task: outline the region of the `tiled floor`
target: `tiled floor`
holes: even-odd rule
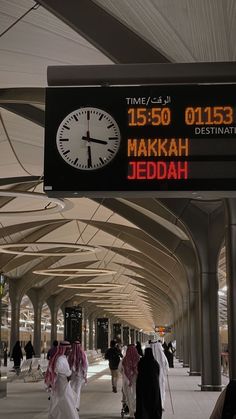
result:
[[[187,373],[187,369],[183,368],[177,363],[175,368],[170,370],[169,377],[174,413],[172,411],[170,399],[170,394],[167,387],[166,398],[166,407],[162,419],[209,419],[209,417],[219,393],[215,392],[200,392],[198,385],[200,382],[200,377],[189,377]],[[112,393],[109,372],[106,361],[102,361],[97,365],[91,365],[89,372],[89,381],[82,393],[81,398],[80,419],[116,419],[120,418],[121,404],[121,379],[119,383],[119,390],[117,394]],[[0,400],[0,419],[47,419],[47,411],[48,405],[47,394],[44,389],[44,385],[42,381],[37,383],[26,383],[18,381],[8,384],[8,398]],[[227,380],[223,378],[225,385]]]

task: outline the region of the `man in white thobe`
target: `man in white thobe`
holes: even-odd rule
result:
[[[162,409],[164,409],[165,399],[165,388],[167,379],[168,369],[169,371],[168,361],[164,353],[161,343],[157,341],[158,342],[152,342],[149,344],[152,349],[153,355],[155,359],[158,363],[160,368],[159,382],[161,399],[162,407]]]
[[[74,396],[73,391],[70,384],[69,379],[71,375],[71,371],[67,359],[68,348],[70,348],[70,344],[67,342],[61,342],[59,347],[56,353],[52,359],[49,365],[50,373],[50,378],[46,381],[51,387],[51,392],[49,414],[49,419],[79,419],[77,411],[75,407]]]
[[[71,387],[74,392],[75,400],[75,406],[78,412],[79,411],[80,405],[80,396],[82,387],[87,381],[88,360],[85,352],[81,346],[80,341],[75,341],[72,345],[72,351],[68,359],[69,365],[71,369],[72,373],[71,380]]]

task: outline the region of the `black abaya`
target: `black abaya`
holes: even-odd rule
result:
[[[159,381],[159,365],[153,357],[152,353],[147,353],[147,349],[150,349],[152,351],[150,347],[145,350],[145,356],[139,361],[138,368],[138,374],[136,386],[136,412],[135,419],[161,419],[162,415],[162,411],[160,394]]]
[[[225,398],[222,415],[222,419],[234,419],[236,415],[236,380],[231,380],[227,386]]]

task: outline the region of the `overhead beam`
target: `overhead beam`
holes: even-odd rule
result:
[[[140,36],[129,28],[100,6],[91,0],[38,0],[37,2],[77,32],[115,63],[132,63],[169,62],[168,58]]]
[[[35,104],[39,104],[44,105],[45,103],[45,95],[46,89],[44,88],[25,87],[21,88],[10,88],[0,89],[0,102],[1,104],[6,103],[18,103]]]
[[[97,85],[102,85],[107,86],[111,85],[154,84],[175,84],[179,83],[184,84],[211,83],[236,83],[236,62],[207,62],[205,63],[173,63],[127,64],[108,65],[52,66],[48,66],[48,85],[55,86]]]
[[[33,182],[31,183],[39,182],[40,178],[39,176],[20,176],[20,177],[2,178],[0,180],[0,186],[15,184],[24,183]]]
[[[45,113],[44,111],[34,106],[27,104],[11,103],[5,104],[1,104],[0,102],[0,107],[1,107],[13,113],[17,114],[17,115],[26,119],[34,123],[43,127],[44,127]]]

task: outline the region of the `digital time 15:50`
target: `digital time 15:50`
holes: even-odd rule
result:
[[[140,108],[136,107],[138,108],[129,108],[128,111],[128,125],[131,126],[143,126],[150,125],[155,126],[166,125],[164,126],[170,125],[171,121],[171,112],[170,108],[166,107],[160,108],[152,107],[154,108]]]

